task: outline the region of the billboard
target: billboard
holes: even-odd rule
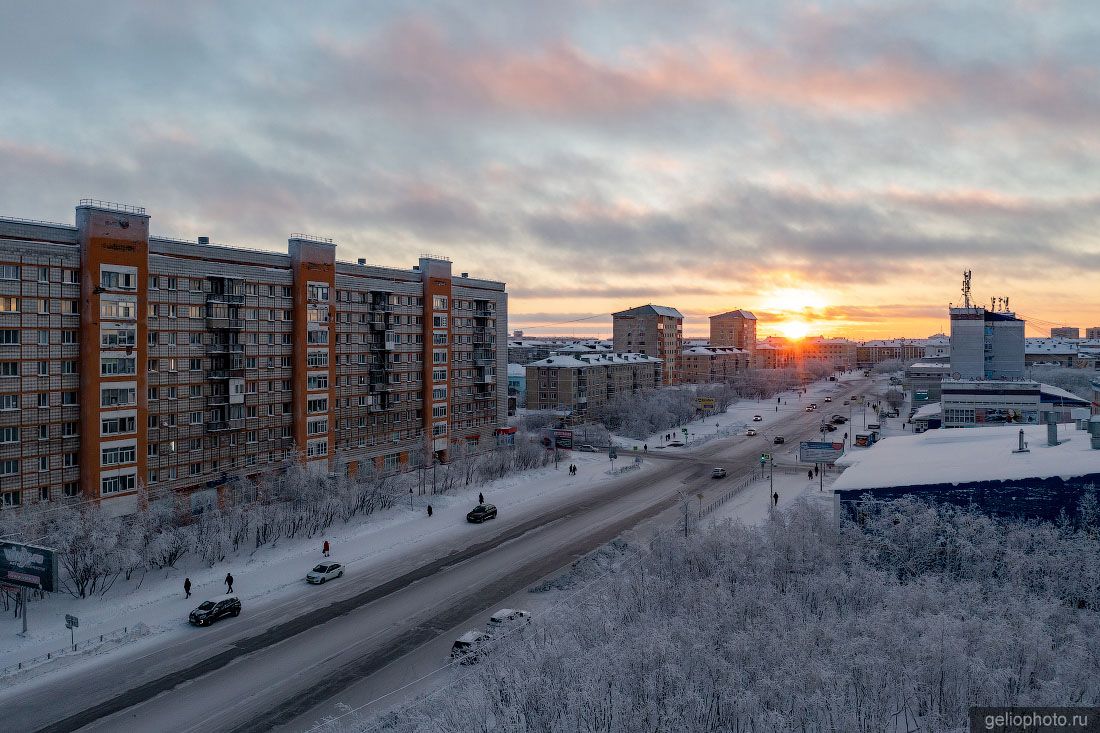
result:
[[[799,443],[799,450],[800,462],[809,463],[832,463],[840,457],[844,452],[844,442],[804,442]]]
[[[56,550],[12,542],[0,542],[0,582],[51,592],[55,592],[58,579],[58,564]]]
[[[715,410],[717,402],[715,398],[711,397],[694,397],[696,408],[702,410]]]
[[[564,429],[549,429],[543,439],[543,443],[547,448],[554,447],[564,449],[572,449],[573,445],[573,431]]]

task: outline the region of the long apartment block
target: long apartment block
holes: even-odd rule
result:
[[[73,497],[96,500],[114,514],[136,511],[143,488],[150,497],[177,496],[195,508],[216,502],[238,477],[259,475],[297,460],[320,472],[352,474],[369,467],[389,472],[447,458],[455,449],[474,450],[491,446],[507,412],[506,348],[507,300],[504,283],[452,274],[447,258],[425,255],[408,270],[339,261],[332,240],[296,234],[290,236],[286,254],[152,236],[145,209],[82,199],[76,210],[76,226],[0,217],[0,496],[5,509]]]

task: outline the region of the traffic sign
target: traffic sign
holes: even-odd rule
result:
[[[771,455],[767,453],[762,453],[760,456],[760,463],[763,464],[769,460],[771,459]]]
[[[79,618],[70,614],[66,614],[66,627],[71,629],[79,626]]]

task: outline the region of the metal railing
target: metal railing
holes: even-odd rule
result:
[[[706,516],[713,512],[733,498],[754,482],[754,475],[748,475],[720,496],[709,503],[700,511],[701,517]]]
[[[68,645],[62,648],[0,668],[0,679],[40,666],[56,659],[93,648],[101,644],[127,640],[131,633],[128,626]],[[148,627],[140,623],[134,629],[135,638],[148,635],[150,631]]]
[[[107,210],[141,215],[145,215],[146,211],[144,207],[87,198],[79,200],[78,206],[82,207],[87,206]]]
[[[290,240],[297,240],[320,243],[331,244],[335,241],[332,238],[324,237],[302,233],[291,233],[289,237]]]

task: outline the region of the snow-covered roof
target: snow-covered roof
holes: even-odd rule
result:
[[[479,639],[486,638],[491,638],[491,636],[480,631],[472,630],[466,632],[459,637],[458,637],[457,641],[467,644],[475,644]]]
[[[650,304],[636,307],[611,314],[614,316],[656,315],[661,316],[678,318],[683,319],[682,314],[675,308]]]
[[[912,421],[922,421],[941,416],[942,412],[942,404],[939,402],[925,404],[917,410],[910,419]]]
[[[1069,355],[1076,355],[1079,350],[1079,344],[1076,342],[1059,338],[1027,338],[1025,341],[1025,354],[1046,354]]]
[[[1019,425],[989,426],[978,429],[943,429],[886,438],[866,450],[850,452],[842,462],[850,466],[837,479],[833,486],[834,490],[846,490],[934,484],[951,484],[987,480],[1061,477],[1065,478],[1100,473],[1100,450],[1093,450],[1088,432],[1075,429],[1071,424],[1058,425],[1060,445],[1047,446],[1045,425]],[[1012,453],[1018,446],[1018,433],[1022,429],[1029,448],[1028,453]]]
[[[744,350],[734,347],[691,346],[683,349],[682,352],[683,355],[707,355],[711,356],[725,354],[747,354]]]
[[[1076,404],[1082,406],[1088,406],[1090,402],[1064,389],[1054,386],[1040,383],[1040,402],[1054,402]]]
[[[544,359],[532,362],[525,366],[529,367],[555,367],[559,368],[574,367],[583,367],[588,366],[588,363],[569,355],[555,355]]]
[[[709,317],[712,319],[726,317],[738,317],[749,320],[757,320],[753,313],[743,309],[737,309]]]
[[[613,351],[612,344],[604,342],[579,342],[562,346],[556,349],[556,353],[564,354],[587,353],[605,353]]]
[[[507,373],[509,377],[522,377],[526,375],[526,366],[521,364],[509,363],[507,366]]]

